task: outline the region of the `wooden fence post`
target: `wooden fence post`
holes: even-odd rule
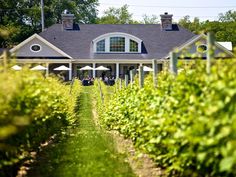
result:
[[[8,55],[7,57],[7,52],[8,51],[4,50],[2,55],[3,57],[3,68],[5,73],[7,70],[7,59]]]
[[[120,77],[119,82],[119,88],[121,91],[122,87],[122,79]]]
[[[210,74],[211,72],[211,61],[214,57],[214,43],[215,45],[214,34],[211,32],[210,31],[207,35],[207,57],[206,70],[207,74]]]
[[[130,82],[132,88],[132,86],[134,81],[135,73],[135,69],[131,70],[130,71]]]
[[[46,68],[47,68],[45,76],[48,77],[49,75],[49,63],[46,63]],[[72,80],[73,82],[73,77]]]
[[[128,81],[128,76],[129,75],[125,74],[125,87],[128,87],[128,83],[129,79]]]
[[[73,77],[72,80],[70,84],[70,95],[72,92],[75,79]],[[47,75],[47,77],[48,77],[48,76]]]
[[[178,58],[175,52],[170,52],[170,72],[173,74],[177,75],[178,74],[177,67]]]
[[[140,88],[143,88],[144,84],[144,75],[143,66],[139,66],[139,84]]]
[[[153,75],[153,80],[154,88],[158,87],[157,86],[157,75],[158,71],[157,64],[157,60],[153,59],[152,61]]]
[[[98,82],[100,94],[100,98],[101,97],[102,104],[104,104],[104,98],[101,86],[100,81],[99,79]]]
[[[116,79],[115,82],[115,92],[119,91],[118,90],[118,79]]]
[[[134,77],[133,74],[133,70],[130,70],[130,82],[132,88],[132,86]]]

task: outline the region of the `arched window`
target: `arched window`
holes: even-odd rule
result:
[[[141,46],[142,40],[132,35],[124,33],[109,33],[100,36],[93,40],[93,48],[95,53],[141,53]]]
[[[130,52],[138,52],[138,43],[135,41],[131,39],[130,40]]]
[[[125,37],[110,37],[110,52],[125,52]]]
[[[96,43],[96,51],[99,52],[105,52],[105,39],[101,40]]]

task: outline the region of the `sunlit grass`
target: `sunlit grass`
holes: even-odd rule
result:
[[[129,166],[125,161],[125,157],[122,155],[117,153],[112,139],[104,132],[100,129],[96,127],[93,120],[91,95],[92,95],[91,87],[84,87],[82,95],[79,102],[78,119],[79,119],[77,127],[71,130],[68,130],[62,138],[53,146],[47,149],[45,153],[44,152],[36,165],[36,167],[30,172],[29,176],[35,176],[37,175],[47,177],[57,176],[58,177],[91,177],[109,177],[116,176],[114,177],[124,176],[128,177],[130,176],[134,176]]]

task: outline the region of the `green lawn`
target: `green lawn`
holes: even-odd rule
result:
[[[125,157],[122,155],[117,153],[112,138],[94,124],[92,112],[92,101],[93,87],[83,87],[83,92],[79,100],[78,111],[78,121],[77,125],[73,129],[69,129],[54,143],[45,149],[39,156],[38,160],[34,166],[29,173],[28,176],[33,177],[77,177],[131,177],[135,176],[130,168],[128,163],[125,162]]]

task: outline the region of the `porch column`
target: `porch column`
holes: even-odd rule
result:
[[[46,63],[46,69],[47,67],[46,73],[46,77],[50,76],[49,75],[49,63]]]
[[[69,69],[70,67],[69,74],[69,80],[72,80],[72,63],[69,63]]]
[[[119,79],[119,63],[116,63],[116,79]]]
[[[96,72],[95,67],[96,69],[96,62],[95,64],[94,62],[92,67],[94,68],[93,73],[93,78],[97,77],[96,76]]]
[[[73,72],[71,73],[73,73],[72,77],[77,77],[77,65],[75,63],[73,67]]]

